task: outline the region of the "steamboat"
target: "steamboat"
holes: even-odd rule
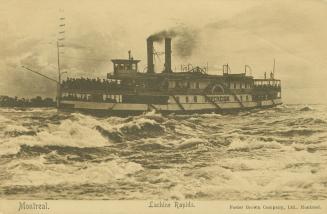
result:
[[[107,74],[106,79],[70,78],[59,82],[58,86],[59,94],[57,100],[59,110],[68,111],[78,111],[92,113],[118,114],[122,115],[139,114],[148,111],[156,111],[162,113],[178,113],[182,114],[189,113],[208,113],[215,112],[220,113],[257,108],[264,108],[271,107],[282,104],[281,95],[281,81],[273,77],[275,72],[271,72],[269,77],[265,77],[261,79],[255,79],[246,72],[237,74],[231,73],[228,65],[223,65],[223,69],[222,74],[218,75],[209,74],[206,69],[198,66],[194,67],[178,72],[172,70],[171,66],[172,38],[168,37],[164,38],[164,59],[165,59],[163,71],[159,72],[155,72],[154,59],[154,44],[155,40],[150,37],[146,41],[147,47],[147,67],[145,72],[140,72],[138,67],[139,60],[134,59],[129,50],[129,57],[126,59],[112,59],[113,67],[113,71]]]

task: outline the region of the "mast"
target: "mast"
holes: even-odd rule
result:
[[[275,58],[274,58],[273,71],[273,79],[275,76]]]
[[[57,60],[58,76],[57,93],[57,108],[61,107],[60,106],[61,96],[61,75],[62,75],[60,67],[60,48],[65,46],[64,45],[59,43],[61,42],[62,44],[64,39],[65,41],[65,17],[60,17],[59,22],[59,29],[57,43]]]
[[[61,94],[61,79],[60,64],[60,53],[59,46],[59,42],[57,39],[57,60],[58,66],[57,64],[58,68],[58,75],[57,90],[57,108],[61,107],[60,106]]]

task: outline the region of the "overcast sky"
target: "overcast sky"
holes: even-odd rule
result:
[[[180,64],[209,65],[209,72],[215,74],[221,73],[221,66],[226,63],[230,65],[233,73],[243,72],[245,64],[252,66],[252,75],[262,78],[264,73],[272,71],[273,59],[276,58],[276,77],[282,80],[284,103],[327,103],[327,74],[327,2],[322,0],[298,0],[294,1],[280,0],[203,0],[199,1],[189,0],[161,0],[118,1],[102,0],[76,0],[54,1],[46,0],[0,1],[0,94],[5,95],[29,97],[37,95],[55,97],[55,84],[20,68],[24,65],[56,78],[57,61],[55,44],[58,37],[60,17],[65,17],[65,47],[61,56],[62,69],[71,77],[84,76],[105,78],[106,74],[112,70],[110,59],[127,57],[127,51],[131,50],[134,58],[141,60],[140,71],[146,66],[146,37],[162,30],[181,29],[186,37],[173,38],[173,57],[172,68],[179,70]],[[162,59],[156,59],[158,73],[162,68]],[[158,52],[163,51],[162,44],[156,44],[155,48]],[[187,54],[182,48],[189,48]]]

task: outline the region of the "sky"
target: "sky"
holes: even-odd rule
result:
[[[0,76],[0,95],[6,95],[24,97],[33,97],[39,95],[45,97],[55,97],[56,87],[53,83],[22,68],[25,66],[57,79],[57,59],[56,40],[63,35],[57,32],[64,29],[64,38],[60,58],[61,70],[67,72],[63,77],[77,77],[81,76],[105,78],[107,73],[112,72],[111,58],[127,58],[128,49],[132,51],[133,58],[142,60],[139,68],[142,72],[146,66],[146,37],[164,30],[173,30],[180,33],[173,38],[172,61],[172,69],[178,71],[181,65],[189,64],[203,66],[208,65],[210,74],[222,74],[222,64],[229,63],[232,73],[240,73],[244,71],[244,65],[251,65],[253,77],[261,78],[272,70],[274,58],[276,61],[276,77],[282,81],[282,94],[284,103],[327,103],[327,73],[327,22],[327,2],[322,0],[183,0],[176,1],[142,0],[135,1],[121,0],[59,0],[55,1],[45,0],[6,1],[0,0]],[[163,55],[156,58],[156,72],[163,70]],[[163,44],[157,42],[154,47],[158,53],[163,52]],[[60,21],[61,16],[66,19]],[[65,27],[58,27],[64,23]]]

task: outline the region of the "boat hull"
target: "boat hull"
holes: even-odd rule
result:
[[[123,116],[136,115],[141,114],[148,111],[156,111],[165,114],[175,113],[178,114],[206,113],[229,113],[252,109],[269,108],[282,104],[282,100],[280,98],[276,99],[257,101],[253,101],[238,103],[240,102],[226,102],[214,104],[212,103],[185,103],[179,104],[175,103],[161,104],[149,104],[127,103],[110,103],[100,102],[78,101],[61,101],[59,109],[61,111],[75,112],[79,112],[102,115],[119,115]]]

